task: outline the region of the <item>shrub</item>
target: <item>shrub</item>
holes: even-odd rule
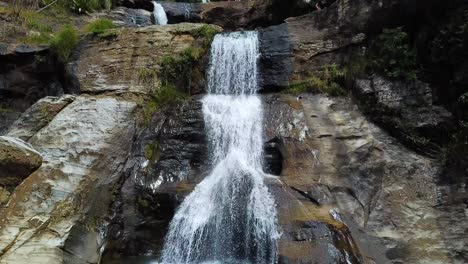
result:
[[[290,85],[286,92],[295,94],[308,92],[323,93],[327,94],[331,96],[340,96],[345,93],[342,87],[344,79],[345,74],[343,70],[339,68],[336,64],[324,66],[320,71],[308,78],[304,81]]]
[[[118,36],[119,32],[115,29],[115,25],[113,23],[110,19],[102,18],[97,20],[96,20],[87,25],[85,28],[86,33],[98,36],[100,38],[112,38]]]
[[[162,108],[166,106],[181,102],[181,101],[185,100],[187,96],[183,93],[179,92],[174,86],[170,85],[163,85],[159,90],[155,91],[151,98],[143,107],[143,116],[145,123],[148,123],[153,113]]]
[[[220,31],[216,28],[212,26],[208,25],[204,25],[200,27],[191,31],[191,35],[195,36],[193,37],[203,38],[204,45],[205,44],[210,44],[216,34]]]
[[[189,47],[180,54],[176,56],[166,56],[162,58],[160,65],[161,66],[160,75],[163,85],[173,85],[179,87],[189,87],[191,81],[192,71],[197,61],[201,57],[203,52],[200,48],[194,47]]]
[[[414,49],[410,48],[408,34],[403,31],[401,27],[391,29],[384,29],[382,34],[379,35],[373,45],[371,50],[372,66],[375,70],[380,72],[391,78],[401,78],[413,80],[417,78],[417,70],[416,53]]]
[[[51,47],[52,49],[62,61],[67,61],[73,50],[78,43],[79,39],[78,35],[75,29],[71,26],[66,26],[56,35],[55,35],[51,42]]]

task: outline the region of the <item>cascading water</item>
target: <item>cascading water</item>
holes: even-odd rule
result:
[[[262,170],[262,121],[263,117],[261,101],[255,94],[258,88],[257,79],[258,38],[256,32],[238,32],[217,35],[212,43],[211,56],[211,64],[208,74],[208,94],[203,99],[203,112],[207,129],[214,168],[210,175],[204,179],[182,203],[172,220],[163,250],[161,262],[165,264],[200,263],[256,263],[267,264],[276,262],[278,233],[276,211],[274,201],[264,182],[264,174]]]
[[[154,7],[153,14],[155,21],[156,24],[159,25],[165,25],[168,23],[168,19],[165,11],[162,5],[157,3],[158,2],[154,1],[152,2]]]

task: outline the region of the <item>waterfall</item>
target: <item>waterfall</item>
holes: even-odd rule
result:
[[[212,157],[213,170],[185,199],[177,211],[170,225],[163,251],[161,262],[165,264],[225,263],[234,264],[259,263],[264,264],[275,263],[277,256],[277,239],[279,235],[277,227],[277,219],[274,201],[264,182],[264,174],[262,170],[262,154],[263,140],[262,121],[263,117],[261,100],[255,93],[259,87],[257,83],[258,38],[256,32],[218,34],[212,43],[210,68],[208,72],[208,94],[202,99],[204,116]]]
[[[159,25],[166,25],[168,21],[168,19],[165,11],[162,5],[157,3],[158,2],[154,1],[152,2],[154,7],[153,14],[155,21],[156,24]]]

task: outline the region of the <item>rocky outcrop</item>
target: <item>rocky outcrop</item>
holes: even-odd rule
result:
[[[43,165],[26,179],[13,193],[6,208],[0,208],[0,263],[23,263],[27,262],[48,263],[97,263],[99,256],[99,249],[102,245],[102,230],[98,229],[104,225],[108,209],[113,200],[113,192],[117,184],[130,149],[135,128],[135,123],[133,114],[136,104],[121,98],[79,96],[61,110],[43,127],[35,133],[23,133],[26,135],[35,134],[27,141],[41,153],[43,158]],[[24,128],[12,128],[12,131],[19,131]],[[30,128],[36,130],[35,125]]]
[[[301,15],[315,9],[313,5],[303,0],[294,0],[285,2],[280,0],[253,0],[249,1],[213,1],[204,4],[179,1],[173,2],[159,2],[165,9],[168,19],[168,24],[174,24],[184,22],[200,22],[218,25],[228,30],[253,29],[282,23],[286,18]],[[152,12],[154,8],[151,0],[125,0],[120,4],[129,8],[144,9]]]
[[[64,85],[65,81],[61,65],[56,60],[49,49],[45,46],[14,45],[4,44],[0,44],[0,59],[2,62],[0,66],[0,117],[3,121],[0,125],[0,134],[6,131],[8,127],[19,115],[22,112],[41,98],[50,95],[60,95],[64,93],[71,93],[76,92]]]
[[[419,81],[392,81],[379,76],[372,76],[366,79],[360,79],[356,81],[355,86],[356,95],[365,110],[370,117],[387,129],[394,135],[403,140],[407,143],[416,147],[421,151],[433,155],[437,154],[437,147],[433,144],[438,144],[446,142],[449,140],[448,136],[454,125],[449,112],[442,107],[433,105],[432,94],[431,88],[426,84]]]
[[[389,0],[383,1],[368,1],[360,0],[356,1],[339,0],[324,9],[300,16],[287,19],[284,24],[259,30],[262,55],[261,61],[264,90],[268,91],[281,89],[288,86],[292,83],[299,82],[311,76],[316,70],[320,69],[325,65],[334,63],[339,65],[345,62],[351,48],[361,43],[369,36],[380,32],[383,28],[396,26],[406,20],[407,13],[401,10],[406,10],[407,5],[414,4],[418,0],[408,1]],[[284,65],[282,72],[280,65]]]
[[[204,25],[183,23],[182,24],[162,26],[152,26],[141,28],[126,28],[120,30],[118,36],[114,39],[107,41],[99,39],[91,39],[80,46],[79,57],[68,65],[70,72],[75,73],[81,92],[93,94],[108,92],[130,92],[140,94],[148,94],[157,89],[161,86],[161,81],[158,77],[161,62],[164,57],[175,56],[195,44],[196,38],[194,32]],[[193,81],[191,88],[186,90],[195,91],[200,91],[200,82]]]
[[[13,192],[14,188],[33,172],[41,166],[42,162],[42,157],[37,151],[32,148],[32,146],[25,142],[16,138],[10,137],[2,137],[0,139],[0,205],[7,201],[11,192]]]
[[[350,231],[363,262],[378,263],[463,263],[466,259],[462,252],[464,223],[467,219],[462,213],[465,207],[463,200],[463,190],[454,191],[450,186],[441,185],[438,180],[439,166],[437,162],[426,157],[413,153],[366,119],[359,111],[357,106],[346,99],[331,99],[324,96],[303,95],[301,99],[290,96],[278,96],[272,95],[265,98],[265,109],[267,139],[274,139],[282,143],[283,169],[279,179],[285,192],[289,193],[289,197],[303,197],[300,201],[309,221],[319,222],[321,226],[330,224],[330,216],[347,227]],[[298,252],[294,255],[296,260],[311,258],[312,250],[300,251],[305,242],[299,243],[302,234],[310,232],[308,221],[303,220],[301,224],[285,232],[280,249],[282,256],[288,256],[288,252]],[[295,214],[291,211],[284,214],[287,221],[295,222]],[[348,243],[348,250],[353,248],[353,243]],[[280,199],[276,201],[280,203],[289,199]],[[290,209],[294,206],[285,206]]]

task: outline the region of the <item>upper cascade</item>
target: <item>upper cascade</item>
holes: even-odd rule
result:
[[[208,91],[210,94],[241,95],[248,95],[255,94],[258,89],[258,72],[257,61],[259,57],[259,52],[258,33],[254,31],[248,31],[244,32],[236,32],[225,34],[219,34],[215,36],[211,48],[211,66],[208,73]]]
[[[154,11],[153,9],[153,14],[155,21],[156,24],[159,25],[167,25],[168,21],[168,19],[165,11],[162,5],[158,3],[155,1],[153,1]]]

